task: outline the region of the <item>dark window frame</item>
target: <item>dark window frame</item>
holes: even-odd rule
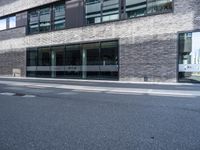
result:
[[[61,44],[46,46],[34,47],[30,47],[26,49],[26,68],[29,67],[40,67],[39,62],[38,63],[39,59],[38,60],[39,55],[38,53],[39,49],[47,48],[50,49],[50,53],[52,53],[52,48],[57,47],[64,47],[64,54],[65,52],[64,61],[64,65],[68,65],[66,63],[66,58],[67,46],[72,46],[77,45],[75,46],[79,45],[80,47],[80,51],[81,53],[83,49],[83,45],[88,44],[98,43],[99,47],[99,53],[101,52],[102,47],[102,43],[112,42],[116,42],[116,48],[117,54],[116,52],[118,59],[117,59],[118,61],[116,65],[118,66],[117,75],[118,73],[117,78],[112,79],[115,80],[119,80],[120,62],[119,56],[120,58],[119,45],[119,39],[115,39],[117,38],[113,39],[109,39],[98,41],[100,40],[88,41],[84,42],[80,43],[80,42],[65,44]],[[37,57],[36,64],[37,62],[36,66],[31,66],[27,65],[29,64],[27,57],[28,59],[27,55],[28,57],[28,51],[34,50],[33,49],[37,51]],[[101,61],[101,55],[99,54],[99,61]],[[28,72],[32,72],[26,70],[26,74],[28,74]],[[98,78],[100,80],[105,78]],[[36,72],[37,75],[37,72],[40,72],[36,70],[35,72]],[[38,75],[34,76],[37,77],[38,77]],[[82,64],[82,60],[80,63]],[[53,66],[52,64],[49,66]],[[64,77],[67,79],[69,78]]]
[[[90,25],[100,24],[105,23],[116,21],[120,21],[121,19],[121,0],[118,0],[118,6],[119,4],[118,12],[119,10],[118,15],[118,19],[109,20],[107,21],[103,21],[103,16],[104,18],[103,12],[104,4],[103,6],[104,0],[95,0],[98,1],[100,4],[100,22],[96,23],[88,23],[86,16],[88,16],[86,14],[86,10],[87,0],[84,0],[85,15],[85,21],[87,26]],[[93,3],[91,2],[90,2],[91,4]]]
[[[0,32],[3,31],[17,28],[17,18],[16,14],[11,14],[13,15],[3,16],[5,17],[0,17],[0,20],[4,20],[5,18],[6,24],[5,23],[6,28],[1,30],[0,31]],[[14,27],[10,27],[10,18],[13,18],[11,17],[15,17],[15,26]]]
[[[86,0],[83,0],[84,10],[85,8],[84,14],[84,18],[83,25],[81,27],[93,25],[104,24],[112,22],[127,20],[132,19],[136,19],[136,18],[152,16],[164,14],[169,13],[173,13],[174,11],[174,0],[172,0],[172,9],[169,9],[169,11],[158,12],[154,13],[146,13],[145,15],[132,17],[130,19],[127,15],[126,8],[126,0],[119,0],[119,19],[115,20],[111,20],[103,22],[102,19],[102,1],[104,0],[98,0],[101,1],[101,21],[98,23],[92,23],[88,24],[87,22],[86,15]],[[26,35],[31,35],[45,33],[56,31],[69,29],[74,28],[77,28],[75,27],[70,27],[70,28],[67,26],[66,13],[66,6],[65,9],[65,27],[62,29],[53,29],[53,16],[51,16],[51,29],[50,31],[42,32],[33,33],[29,33],[29,15],[27,18],[28,25],[27,26],[27,31]],[[34,10],[49,6],[53,7],[55,5],[62,4],[66,5],[66,1],[65,0],[61,0],[61,1],[49,4],[35,8],[31,9],[30,10],[29,12],[33,10]],[[52,7],[52,11],[51,15],[53,15],[53,9]]]
[[[165,11],[159,11],[151,13],[148,13],[148,10],[149,6],[148,8],[149,3],[147,2],[150,0],[145,0],[146,2],[146,10],[144,15],[140,16],[128,17],[126,9],[127,5],[126,7],[126,0],[124,0],[124,5],[125,9],[124,7],[125,11],[124,12],[126,17],[124,18],[126,19],[130,19],[143,17],[150,16],[158,15],[168,13],[173,13],[174,11],[174,0],[172,0],[171,5],[171,9],[169,9]]]
[[[64,6],[65,10],[64,8],[65,14],[64,12],[65,19],[64,17],[65,23],[65,24],[64,28],[60,29],[54,29],[54,8],[55,6],[63,4],[65,6],[65,0],[60,0],[62,1],[51,3],[52,4],[48,4],[38,7],[34,8],[29,10],[27,14],[28,15],[27,20],[27,25],[26,27],[27,35],[31,35],[45,33],[55,31],[62,30],[66,29],[66,6],[65,8]],[[40,29],[40,10],[43,9],[44,9],[49,7],[50,9],[50,29],[49,31],[45,31],[41,32]],[[30,13],[35,11],[38,11],[38,25],[39,31],[35,33],[31,33],[30,30]]]

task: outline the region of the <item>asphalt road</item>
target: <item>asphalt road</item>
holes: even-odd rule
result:
[[[141,93],[107,93],[100,91],[69,89],[40,86],[20,85],[12,85],[0,83],[0,150],[200,150],[200,96],[186,97],[178,95],[153,95]],[[148,86],[156,89],[176,89],[183,90],[200,91],[200,86],[196,85],[184,86],[177,86],[171,85],[171,88],[167,85],[150,85],[146,86],[144,85],[105,83],[94,83],[90,82],[91,87],[99,86],[102,87],[121,87],[148,88]],[[74,82],[73,85],[86,85],[88,82]]]

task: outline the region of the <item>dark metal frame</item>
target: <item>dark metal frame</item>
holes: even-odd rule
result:
[[[47,46],[34,47],[30,47],[26,49],[26,68],[28,67],[27,60],[28,56],[27,58],[28,54],[27,51],[29,51],[31,49],[36,49],[37,55],[38,57],[38,49],[43,48],[49,48],[50,50],[51,52],[52,50],[52,48],[55,47],[63,46],[64,48],[64,54],[66,57],[66,48],[67,46],[76,45],[80,45],[81,49],[83,45],[86,44],[99,43],[99,53],[101,48],[101,43],[106,42],[116,41],[117,42],[117,46],[116,48],[118,52],[118,75],[117,80],[121,79],[120,78],[120,60],[119,56],[120,58],[119,45],[119,39],[106,39],[108,40],[104,40],[98,41],[100,40],[90,41],[85,42],[79,43],[81,42],[77,43],[79,42],[75,43],[61,44],[59,44]],[[38,60],[36,62],[38,67]],[[26,76],[27,74],[27,69],[26,71]],[[66,63],[65,61],[64,59],[64,63]],[[114,78],[113,80],[115,80]]]
[[[133,19],[145,17],[158,15],[170,13],[174,13],[174,0],[172,0],[172,10],[162,12],[146,14],[143,16],[138,16],[130,18],[127,17],[126,12],[126,0],[121,0],[121,1],[119,0],[119,19],[115,20],[108,21],[104,22],[101,21],[100,23],[88,24],[87,23],[85,18],[84,17],[85,22],[84,20],[83,25],[82,27],[87,26],[91,26],[96,25],[105,24],[113,22],[117,22],[120,21]],[[67,23],[66,22],[68,20],[65,20],[65,24],[65,28],[61,29],[48,31],[44,32],[40,32],[31,34],[28,33],[30,32],[27,32],[27,35],[42,34],[43,33],[53,32],[56,31],[70,29],[75,28],[77,27],[70,27],[72,28],[67,27]],[[42,8],[47,6],[56,4],[57,3],[63,3],[68,1],[65,0],[60,0],[62,1],[56,2],[42,6],[35,8],[37,9]],[[85,9],[86,4],[86,0],[83,0],[84,8]],[[30,9],[30,11],[36,9],[34,8],[32,9]],[[102,5],[102,0],[100,0],[101,2],[101,7]],[[101,11],[101,17],[102,15],[102,9]],[[27,29],[29,28],[27,24]],[[26,18],[29,19],[29,17]],[[84,15],[85,17],[85,14]],[[101,19],[102,21],[102,18]]]
[[[190,30],[177,32],[177,65],[176,63],[177,67],[177,71],[176,69],[177,77],[177,82],[184,83],[186,83],[184,81],[180,81],[179,74],[179,56],[180,44],[179,46],[180,36],[179,35],[183,33],[187,33],[200,32],[200,29],[195,29],[197,30]],[[197,82],[193,82],[191,83],[195,83],[199,84],[200,82],[196,81]]]

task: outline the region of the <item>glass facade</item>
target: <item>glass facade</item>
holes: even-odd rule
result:
[[[118,41],[109,41],[105,42],[100,42],[84,44],[71,45],[51,47],[35,48],[28,49],[27,54],[27,76],[31,77],[35,76],[36,77],[42,77],[65,78],[71,78],[94,79],[118,79]]]
[[[173,0],[126,0],[126,9],[127,17],[130,18],[141,16],[147,15],[150,14],[160,13],[167,12],[172,10],[172,6]]]
[[[119,18],[119,0],[86,0],[86,16],[87,24],[92,24],[104,22],[115,20],[118,20]]]
[[[0,19],[0,31],[3,30],[14,28],[16,27],[16,16],[11,16],[9,17],[5,17],[7,18]]]
[[[128,18],[136,17],[140,16],[144,16],[146,14],[147,10],[147,1],[145,0],[135,0],[137,1],[131,0],[126,0],[126,11]]]
[[[65,5],[61,4],[58,4],[54,6],[53,11],[53,28],[56,30],[65,28]]]
[[[50,23],[51,19],[51,8],[49,7],[41,9],[40,8],[39,20],[39,24],[40,30],[38,31],[43,32],[50,31],[51,27],[51,21]]]
[[[132,18],[142,16],[167,12],[172,12],[173,6],[173,0],[122,0],[124,1],[118,0],[84,0],[84,5],[75,5],[71,6],[64,2],[55,3],[48,6],[46,6],[29,11],[28,30],[28,34],[31,34],[56,30],[67,28],[71,28],[70,24],[77,24],[73,26],[81,26],[90,24],[94,24],[112,21],[123,19]],[[66,18],[70,16],[70,12],[72,17],[75,12],[75,8],[84,9],[86,13],[80,12],[76,12],[78,13],[74,15],[80,15],[80,18],[78,20],[74,19],[74,22]],[[0,28],[3,28],[2,23],[0,23]],[[70,22],[66,23],[66,19]],[[68,7],[65,6],[68,5]]]
[[[16,26],[16,16],[13,16],[9,17],[9,28],[15,28]]]
[[[60,4],[49,5],[51,6],[46,6],[46,7],[30,11],[29,14],[29,23],[28,28],[29,34],[32,34],[41,32],[45,32],[53,30],[64,29],[65,27],[65,4],[63,3],[58,3]]]
[[[181,81],[200,82],[200,32],[190,32],[188,33],[181,33],[179,36],[179,80]]]

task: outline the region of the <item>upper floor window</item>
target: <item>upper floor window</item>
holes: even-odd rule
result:
[[[126,0],[126,11],[128,18],[130,18],[140,16],[144,16],[146,14],[147,4],[146,0],[139,0],[135,1],[131,0]]]
[[[9,17],[5,17],[7,18],[0,19],[0,31],[3,30],[10,29],[11,28],[15,28],[16,26],[16,16],[11,16]]]
[[[87,24],[92,24],[104,22],[115,20],[118,20],[119,18],[119,0],[86,0],[86,16]]]
[[[16,27],[16,16],[11,16],[13,17],[9,17],[9,28],[13,28]]]
[[[170,11],[172,10],[172,0],[136,0],[138,1],[130,0],[126,0],[126,13],[128,18],[136,17],[141,16],[148,15],[146,14],[160,13]]]
[[[40,11],[36,10],[29,13],[29,32],[31,33],[35,33],[39,32],[39,12]]]
[[[65,6],[62,4],[57,4],[59,5],[55,5],[53,9],[53,28],[56,29],[63,29],[65,26]]]
[[[56,4],[49,6],[34,10],[29,12],[29,24],[28,26],[29,30],[29,34],[31,34],[41,32],[45,32],[53,30],[61,29],[65,28],[65,4],[63,3],[59,3],[61,4]]]
[[[6,19],[0,19],[0,30],[5,30],[7,27],[7,23]]]
[[[172,10],[172,0],[147,0],[148,6],[147,13],[152,13],[165,12],[171,10]]]
[[[49,7],[45,8],[44,8],[40,10],[39,21],[40,22],[39,26],[40,28],[40,32],[43,32],[50,31],[51,27],[51,8]]]

